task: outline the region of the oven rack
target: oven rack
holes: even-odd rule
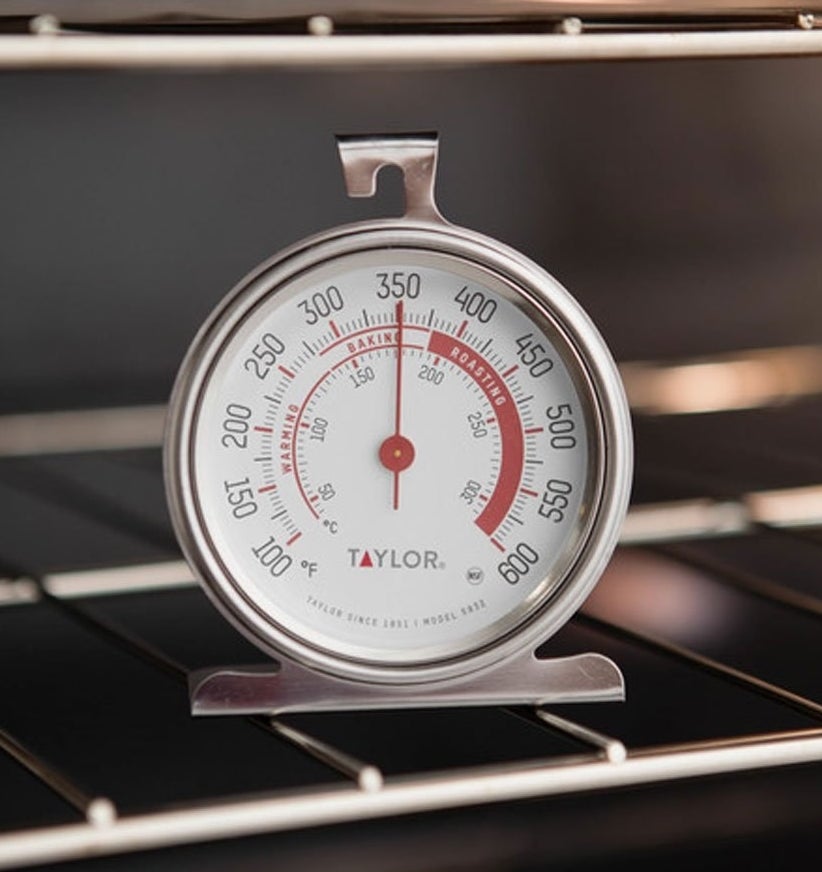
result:
[[[822,761],[822,705],[816,699],[663,635],[625,623],[594,601],[572,623],[762,699],[787,713],[800,715],[805,726],[667,744],[634,745],[574,717],[542,709],[504,711],[570,743],[564,753],[444,771],[386,774],[379,764],[285,719],[256,717],[244,719],[328,769],[328,783],[243,795],[204,795],[196,800],[135,812],[119,808],[119,797],[90,788],[70,770],[36,749],[28,737],[0,727],[0,748],[76,812],[78,820],[54,826],[33,825],[0,833],[0,864],[2,868],[141,850],[165,846],[517,800],[619,788]],[[822,599],[761,575],[698,555],[677,552],[683,544],[766,534],[818,550],[822,566],[822,540],[817,538],[822,487],[808,486],[751,492],[732,499],[712,496],[639,505],[631,509],[622,544],[707,571],[721,585],[764,603],[769,609],[790,611],[812,621],[822,617]],[[188,669],[164,649],[105,613],[105,602],[136,596],[161,597],[169,591],[192,589],[195,583],[184,563],[177,558],[42,572],[0,556],[0,601],[8,618],[33,607],[54,610],[85,634],[175,680],[183,697]],[[66,424],[64,447],[94,449],[95,455],[65,455],[63,459],[106,455],[105,449],[123,449],[121,433],[137,433],[142,447],[157,445],[161,407],[114,410],[20,416],[0,420],[0,432],[6,434],[0,465],[0,482],[18,492],[42,496],[52,485],[58,504],[94,521],[163,543],[170,534],[159,521],[154,532],[135,522],[126,498],[119,507],[95,497],[75,479],[62,479],[39,465],[60,456],[32,454],[37,440],[31,441],[25,459],[9,433],[53,433],[55,423]],[[159,478],[157,452],[148,457]],[[108,420],[108,445],[99,424]]]
[[[62,20],[53,14],[53,6],[22,0],[0,13],[0,69],[126,69],[205,70],[421,67],[687,58],[795,56],[822,54],[822,7],[817,0],[796,4],[757,0],[731,0],[708,9],[700,2],[657,3],[640,0],[578,4],[571,2],[453,2],[431,4],[342,0],[311,4],[258,4],[249,12],[238,5],[202,4],[203,8],[189,7],[189,16],[182,15],[178,5],[153,4],[150,15],[140,3],[108,9],[76,3],[61,3]]]

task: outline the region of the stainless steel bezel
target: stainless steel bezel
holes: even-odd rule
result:
[[[614,548],[628,502],[632,469],[632,440],[627,405],[615,365],[597,330],[570,294],[546,272],[514,250],[473,231],[446,225],[400,219],[369,222],[339,227],[303,241],[263,263],[235,287],[217,307],[195,339],[181,367],[171,399],[165,447],[166,484],[173,523],[184,552],[210,598],[229,621],[259,647],[276,658],[286,656],[312,668],[356,680],[396,684],[445,680],[491,667],[537,645],[557,631],[581,605],[599,577]],[[198,508],[193,477],[191,448],[198,407],[212,368],[233,331],[262,299],[303,272],[350,253],[395,248],[436,252],[474,264],[499,276],[515,289],[524,306],[532,305],[558,327],[584,380],[583,388],[590,402],[589,431],[596,434],[594,502],[576,556],[558,587],[528,607],[527,613],[488,628],[495,634],[472,650],[422,663],[403,664],[359,659],[321,648],[269,620],[240,592],[213,549]]]

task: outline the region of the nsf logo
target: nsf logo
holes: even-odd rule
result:
[[[475,566],[466,570],[466,579],[471,585],[480,585],[484,579],[484,573],[482,569]]]

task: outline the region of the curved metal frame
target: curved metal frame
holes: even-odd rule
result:
[[[357,680],[395,684],[445,680],[489,667],[533,647],[558,630],[580,606],[599,577],[614,547],[628,503],[632,466],[631,432],[627,405],[616,368],[600,336],[580,307],[548,274],[511,249],[481,235],[458,228],[400,219],[348,225],[306,240],[260,266],[227,296],[197,336],[181,369],[171,400],[165,454],[167,487],[175,530],[187,557],[220,611],[259,647],[276,657],[289,656],[316,669]],[[512,627],[474,651],[434,663],[410,665],[363,662],[321,650],[270,624],[242,597],[211,547],[198,508],[192,467],[191,446],[198,405],[210,371],[226,340],[252,307],[275,288],[321,262],[350,252],[401,246],[446,253],[477,264],[506,279],[567,337],[569,351],[588,380],[601,434],[600,483],[590,523],[573,566],[556,591]]]

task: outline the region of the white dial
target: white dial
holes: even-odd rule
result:
[[[257,635],[272,632],[334,656],[378,664],[422,664],[480,649],[511,632],[538,612],[565,585],[589,535],[601,494],[603,471],[600,416],[587,373],[563,328],[537,298],[487,266],[449,254],[398,247],[344,254],[325,260],[256,295],[255,301],[212,342],[212,358],[199,388],[191,424],[190,480],[202,534],[224,577],[254,616]]]

